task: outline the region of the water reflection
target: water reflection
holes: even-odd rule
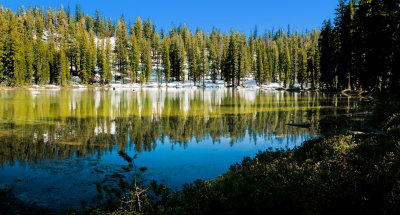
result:
[[[140,154],[137,161],[139,165],[148,167],[147,177],[178,186],[198,178],[207,179],[214,178],[226,171],[231,164],[241,161],[244,156],[253,156],[257,151],[269,148],[292,148],[305,140],[322,133],[343,129],[344,125],[349,125],[359,117],[358,113],[364,108],[358,98],[343,98],[335,94],[271,92],[224,89],[212,90],[158,89],[137,91],[127,90],[95,90],[28,91],[0,91],[0,179],[0,184],[12,184],[21,198],[32,199],[43,199],[43,192],[50,187],[56,192],[65,193],[65,190],[76,193],[69,193],[70,203],[64,199],[63,204],[54,203],[56,197],[46,197],[41,203],[47,206],[55,205],[59,208],[80,205],[75,196],[83,197],[82,192],[89,196],[94,194],[95,188],[90,185],[113,174],[118,174],[123,161],[118,158],[117,151],[122,150]],[[310,129],[297,128],[283,125],[290,122],[308,122],[312,125]],[[15,183],[17,177],[24,178],[24,183]]]

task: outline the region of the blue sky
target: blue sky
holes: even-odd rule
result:
[[[318,28],[321,26],[324,19],[333,18],[335,10],[338,0],[143,0],[139,1],[135,0],[115,0],[109,1],[89,0],[0,0],[0,3],[5,7],[9,7],[15,11],[18,7],[23,5],[27,7],[30,5],[57,8],[64,4],[65,9],[69,4],[73,12],[78,1],[84,13],[94,15],[96,9],[99,9],[102,15],[107,17],[118,18],[124,13],[126,19],[134,20],[138,15],[144,19],[150,18],[156,25],[159,30],[161,27],[168,28],[173,24],[177,25],[186,23],[190,29],[194,30],[198,27],[205,30],[210,30],[214,27],[220,29],[224,32],[229,31],[231,27],[247,34],[254,29],[257,24],[258,33],[263,33],[265,30],[278,29],[282,27],[287,29],[288,25],[292,28],[296,28],[300,30]]]

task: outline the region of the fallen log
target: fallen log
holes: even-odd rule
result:
[[[287,123],[289,124],[285,124],[285,125],[298,127],[305,128],[310,128],[311,126],[311,124],[309,123]]]

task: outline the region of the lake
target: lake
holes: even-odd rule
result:
[[[303,141],[326,134],[345,131],[349,129],[360,129],[361,122],[367,113],[368,107],[360,97],[351,98],[339,95],[309,92],[296,93],[253,90],[219,89],[190,90],[186,89],[116,89],[75,89],[35,91],[21,90],[0,91],[0,187],[12,188],[13,194],[19,199],[31,205],[53,209],[80,208],[82,200],[89,204],[97,193],[95,183],[115,185],[121,177],[127,178],[131,174],[122,168],[128,164],[117,152],[122,151],[131,156],[137,155],[135,166],[148,168],[142,175],[143,179],[157,181],[178,189],[184,184],[198,179],[207,180],[216,178],[229,170],[230,165],[242,161],[245,156],[253,157],[261,150],[291,149],[301,145]],[[290,127],[284,123],[311,122],[311,128]]]

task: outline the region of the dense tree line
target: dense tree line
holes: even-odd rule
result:
[[[319,47],[321,51],[321,83],[327,88],[362,90],[374,90],[389,92],[394,92],[398,91],[400,84],[399,64],[400,50],[399,43],[400,31],[399,27],[400,21],[400,1],[396,0],[350,0],[348,1],[340,0],[336,12],[336,16],[333,23],[329,20],[324,22],[321,32]]]
[[[6,86],[20,86],[34,84],[46,84],[69,85],[74,76],[78,76],[84,85],[96,81],[104,84],[118,79],[125,83],[149,83],[153,73],[159,82],[179,81],[184,82],[188,80],[204,85],[207,78],[215,82],[222,79],[229,85],[242,85],[246,77],[254,77],[259,85],[275,82],[282,83],[286,86],[293,86],[297,83],[315,86],[318,82],[320,75],[318,45],[319,30],[300,33],[281,30],[276,32],[270,31],[261,36],[255,31],[248,36],[232,29],[230,33],[222,33],[217,29],[207,32],[198,29],[194,32],[190,31],[186,25],[173,27],[166,32],[162,29],[158,31],[151,19],[143,20],[139,17],[133,22],[125,20],[124,15],[116,21],[102,16],[98,10],[91,16],[83,13],[78,4],[74,16],[69,10],[60,9],[20,8],[16,13],[8,9],[0,9],[0,57],[0,83]],[[95,78],[96,74],[100,75],[100,81]]]
[[[115,21],[102,16],[98,10],[91,16],[83,13],[78,4],[74,16],[69,9],[20,8],[16,13],[8,9],[0,8],[0,83],[4,86],[20,86],[34,84],[47,84],[68,85],[78,76],[84,84],[99,82],[104,85],[118,79],[123,83],[149,83],[152,76],[156,76],[158,83],[174,81],[192,81],[197,85],[204,85],[206,80],[222,80],[228,85],[242,85],[247,78],[253,77],[259,85],[274,83],[279,83],[288,88],[302,87],[336,89],[395,91],[400,86],[399,63],[399,20],[399,0],[340,0],[334,22],[325,21],[321,30],[316,29],[300,33],[296,30],[267,31],[261,36],[256,29],[248,35],[234,30],[224,33],[217,29],[207,32],[198,29],[193,32],[186,25],[174,26],[168,30],[160,29],[149,19],[143,20],[139,17],[133,22],[125,20],[124,16]]]
[[[0,44],[1,53],[0,81],[2,85],[15,86],[29,85],[34,83],[39,84],[50,84],[67,85],[73,76],[79,76],[83,83],[88,83],[98,67],[98,69],[104,80],[109,80],[112,67],[111,64],[112,51],[109,39],[104,36],[109,35],[107,29],[113,29],[114,27],[111,22],[100,20],[81,14],[78,6],[76,19],[67,11],[62,8],[59,10],[32,8],[28,10],[20,8],[17,13],[13,13],[10,9],[0,9],[0,29],[1,33]],[[109,32],[114,32],[114,30],[109,30]]]

